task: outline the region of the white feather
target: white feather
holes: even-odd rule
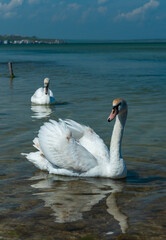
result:
[[[90,152],[97,160],[98,164],[101,164],[99,163],[105,161],[108,163],[109,156],[109,152],[107,147],[102,139],[95,133],[93,129],[84,125],[82,125],[72,120],[65,120],[65,122],[72,133],[72,136],[78,140],[80,144]]]
[[[71,176],[78,176],[80,175],[76,173],[68,170],[66,169],[57,168],[50,163],[40,152],[32,152],[28,154],[23,154],[21,155],[25,155],[27,159],[31,162],[38,168],[41,170],[43,170],[47,171],[52,174],[62,175]]]
[[[39,140],[39,144],[47,160],[58,167],[72,170],[80,172],[84,172],[87,171],[97,165],[97,162],[94,156],[89,152],[74,139],[71,135],[71,133],[69,129],[63,121],[58,122],[51,120],[50,122],[46,123],[40,128],[38,136]]]

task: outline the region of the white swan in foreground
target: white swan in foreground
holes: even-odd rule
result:
[[[53,93],[49,88],[49,82],[50,82],[49,78],[45,78],[44,81],[44,88],[42,87],[36,90],[32,97],[31,98],[31,102],[34,104],[50,104],[55,103],[55,101]]]
[[[110,147],[110,154],[103,141],[91,128],[80,124],[72,120],[58,121],[51,120],[43,125],[39,130],[38,137],[34,139],[34,145],[38,150],[37,152],[33,152],[26,154],[26,158],[42,170],[46,170],[50,173],[62,175],[88,177],[105,177],[117,179],[126,177],[127,171],[125,163],[121,155],[121,144],[125,122],[126,122],[127,112],[127,104],[125,100],[121,99],[115,99],[113,102],[113,106],[112,111],[108,119],[109,122],[116,117],[116,119],[112,135]]]

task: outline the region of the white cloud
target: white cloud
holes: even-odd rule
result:
[[[5,11],[10,10],[20,5],[22,5],[23,1],[24,0],[11,0],[8,4],[6,3],[2,4],[1,2],[0,5],[0,10],[1,10]]]
[[[130,20],[131,20],[140,16],[144,16],[145,12],[149,10],[149,9],[153,9],[158,7],[160,3],[159,2],[159,1],[154,0],[150,0],[149,2],[140,7],[135,9],[130,12],[126,13],[122,13],[117,16],[116,19],[120,19],[124,18]]]
[[[1,16],[6,17],[4,18],[8,18],[11,17],[15,15],[13,11],[13,9],[21,5],[22,5],[23,1],[24,0],[11,0],[8,4],[6,3],[2,4],[1,2],[0,5],[0,12]]]
[[[101,5],[99,4],[103,4],[109,1],[107,0],[98,0],[98,4]]]

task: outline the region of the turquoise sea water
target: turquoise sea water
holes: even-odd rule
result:
[[[42,46],[0,46],[0,144],[1,148],[0,161],[0,183],[1,187],[0,210],[0,239],[119,239],[166,239],[165,217],[166,207],[165,209],[166,137],[166,43],[113,43],[111,44],[74,44]],[[61,177],[50,175],[37,169],[23,157],[20,153],[34,151],[32,142],[42,124],[50,119],[69,118],[90,126],[100,135],[109,147],[113,123],[106,122],[111,110],[111,105],[114,98],[124,98],[128,103],[129,111],[123,139],[122,153],[128,168],[128,176],[126,180],[115,181],[107,179],[82,179]],[[51,81],[50,87],[56,98],[57,104],[49,107],[30,106],[30,97],[38,87],[42,86],[44,77],[49,77]],[[16,77],[12,80],[9,76],[8,61],[13,62],[13,69]]]

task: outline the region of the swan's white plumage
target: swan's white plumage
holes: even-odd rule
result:
[[[113,105],[113,109],[108,120],[113,119],[116,115],[116,120],[111,141],[111,155],[102,139],[89,127],[80,124],[72,120],[60,120],[59,122],[51,120],[42,126],[39,131],[38,138],[34,138],[34,145],[39,151],[36,153],[27,154],[27,159],[34,163],[39,169],[46,170],[51,173],[72,176],[95,177],[99,177],[122,178],[126,177],[127,171],[125,163],[121,155],[121,144],[123,133],[123,131],[127,115],[127,105],[125,101],[121,99],[116,99],[116,105],[114,100]]]
[[[47,96],[44,92],[44,88],[40,87],[42,88],[37,89],[31,98],[31,102],[35,104],[51,104],[55,102],[54,96],[52,91],[49,88]]]
[[[65,120],[65,122],[70,130],[72,134],[73,137],[83,146],[95,157],[99,165],[101,163],[103,164],[104,162],[108,163],[109,156],[109,152],[107,147],[102,139],[95,133],[93,129],[84,125],[82,125],[72,120]]]
[[[55,99],[53,93],[49,88],[47,91],[47,95],[45,92],[46,87],[50,86],[49,85],[49,79],[47,78],[45,78],[44,81],[44,87],[42,87],[36,90],[32,97],[31,98],[31,102],[34,104],[44,105],[45,104],[51,104],[55,103]],[[45,82],[46,82],[45,80],[48,80],[46,84]]]
[[[80,172],[84,172],[87,171],[95,166],[96,166],[96,160],[94,156],[89,152],[71,136],[71,132],[63,121],[58,122],[51,120],[49,121],[51,122],[46,123],[40,128],[38,136],[39,140],[39,144],[47,160],[56,166],[60,168],[63,168],[72,170]]]
[[[55,166],[50,163],[40,152],[32,152],[28,154],[22,154],[25,155],[30,162],[32,162],[35,166],[41,170],[43,170],[47,171],[51,174],[61,175],[74,176],[79,176],[79,174],[72,172],[66,169],[56,168],[55,167]]]

